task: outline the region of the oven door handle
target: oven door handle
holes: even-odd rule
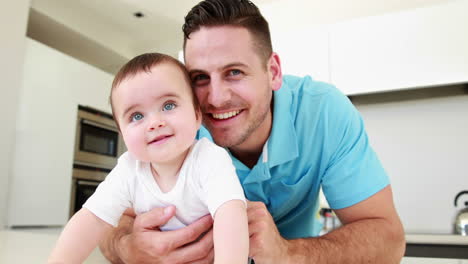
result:
[[[100,182],[88,181],[82,180],[78,180],[77,183],[78,185],[91,186],[97,186],[101,183]]]
[[[114,127],[99,123],[86,119],[82,119],[81,121],[82,123],[97,127],[104,129],[109,130],[116,132],[118,132],[119,131],[115,128]]]

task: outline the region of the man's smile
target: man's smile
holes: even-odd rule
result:
[[[221,113],[211,113],[211,116],[213,119],[222,120],[226,119],[231,118],[238,115],[241,111],[242,110],[235,110],[237,111],[233,111]]]

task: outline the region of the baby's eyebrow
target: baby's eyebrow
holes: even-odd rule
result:
[[[125,117],[127,114],[129,112],[133,109],[137,107],[139,105],[137,104],[133,104],[126,108],[122,115],[122,117]]]
[[[165,98],[169,97],[180,98],[180,95],[172,92],[168,92],[166,93],[161,95],[156,98],[158,99]]]

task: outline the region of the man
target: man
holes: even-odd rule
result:
[[[402,226],[393,204],[392,193],[388,178],[368,142],[361,117],[346,97],[330,85],[314,81],[310,77],[302,78],[282,75],[279,56],[272,51],[268,25],[254,4],[245,0],[205,0],[193,8],[185,18],[184,31],[184,43],[185,61],[193,83],[193,88],[201,105],[206,130],[201,130],[198,136],[211,136],[216,143],[228,149],[249,202],[248,207],[250,242],[250,255],[257,264],[266,263],[399,263],[404,253],[405,244]],[[134,218],[130,216],[123,218],[120,225],[102,244],[101,248],[106,256],[116,262],[139,263],[211,263],[213,255],[210,217],[205,217],[185,228],[169,232],[159,232],[157,227],[174,215],[159,208]],[[316,237],[320,228],[315,218],[318,207],[317,198],[321,186],[329,203],[343,224],[340,228],[321,237]]]

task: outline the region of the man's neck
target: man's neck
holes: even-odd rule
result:
[[[234,150],[230,149],[230,151],[234,157],[235,157],[245,165],[249,168],[252,169],[256,164],[262,152],[237,152]]]

